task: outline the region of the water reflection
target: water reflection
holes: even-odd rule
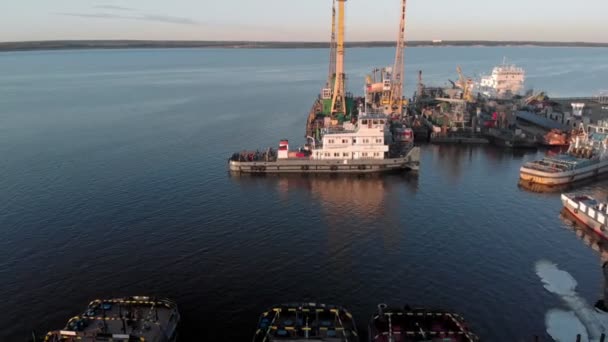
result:
[[[560,217],[565,224],[567,228],[574,232],[578,238],[595,251],[599,253],[602,263],[608,262],[608,242],[594,231],[576,219],[571,213],[564,209],[560,213]]]
[[[352,243],[358,238],[364,238],[370,234],[372,230],[380,230],[385,251],[396,251],[400,241],[400,232],[403,228],[398,216],[401,211],[402,204],[418,192],[418,176],[414,174],[354,175],[269,175],[261,176],[253,175],[231,174],[231,178],[240,185],[259,188],[275,189],[281,200],[287,200],[290,196],[303,195],[310,196],[312,207],[319,207],[320,217],[327,232],[328,249],[330,253],[340,255],[345,253],[350,254]]]

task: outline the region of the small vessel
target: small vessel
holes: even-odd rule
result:
[[[505,129],[489,128],[486,135],[490,142],[495,145],[498,146],[516,149],[534,149],[538,147],[537,141],[535,139],[527,137],[520,129],[510,130],[512,129]]]
[[[177,327],[180,321],[180,316],[176,303],[168,299],[163,299],[144,296],[124,297],[126,298],[104,299],[92,300],[82,314],[71,318],[62,330],[48,332],[43,341],[48,342],[100,341],[153,341],[173,342],[177,340]]]
[[[608,160],[607,156],[608,136],[608,122],[599,121],[597,125],[588,125],[586,129],[581,129],[574,139],[574,144],[571,144],[567,152],[562,154],[547,156],[540,160],[529,162],[523,165],[520,170],[520,179],[525,182],[532,184],[557,185],[567,184],[597,176],[608,171]]]
[[[600,235],[608,240],[608,228],[607,224],[608,218],[608,202],[601,202],[588,195],[580,194],[561,194],[561,200],[564,207],[570,214]]]
[[[355,342],[359,341],[354,319],[350,312],[341,306],[312,303],[295,303],[274,306],[261,314],[256,331],[253,338],[253,342],[288,341],[300,341],[309,340],[316,341]]]
[[[569,140],[568,133],[562,131],[558,129],[553,129],[544,135],[544,145],[552,147],[564,146],[568,146],[569,144]]]
[[[474,333],[470,331],[464,319],[456,313],[440,310],[432,310],[420,308],[400,307],[389,307],[385,304],[379,304],[377,312],[372,317],[369,326],[369,342],[384,342],[389,341],[412,342],[416,341],[467,342],[480,341]]]

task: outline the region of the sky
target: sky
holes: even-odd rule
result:
[[[67,39],[138,39],[161,40],[257,40],[280,41],[328,41],[331,19],[331,0],[75,0],[1,0],[0,5],[0,41],[62,40]],[[604,17],[608,11],[608,0],[581,0],[575,1],[553,0],[408,0],[407,40],[512,40],[608,42],[608,20]],[[346,39],[350,41],[396,40],[401,0],[347,0],[346,5]]]

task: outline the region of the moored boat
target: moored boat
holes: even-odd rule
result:
[[[461,316],[455,313],[447,311],[405,307],[389,307],[385,304],[380,304],[377,311],[372,317],[369,326],[369,342],[412,342],[417,341],[468,342],[479,341],[478,337],[469,329],[467,324]]]
[[[561,197],[562,202],[565,209],[578,220],[583,223],[604,238],[608,239],[608,203],[599,201],[589,195],[579,194],[562,194]]]
[[[520,170],[520,179],[524,182],[532,184],[540,184],[553,186],[567,184],[597,176],[608,171],[608,160],[607,156],[608,136],[608,122],[600,122],[596,125],[588,125],[588,130],[580,130],[583,132],[575,137],[575,144],[571,144],[567,152],[562,154],[547,156],[540,160],[529,162],[523,165]]]
[[[91,301],[85,311],[80,315],[71,318],[62,330],[48,332],[43,341],[50,342],[101,341],[130,341],[173,342],[177,340],[177,328],[180,321],[180,315],[176,303],[168,299],[163,299],[144,296],[135,296],[126,298],[98,299]]]
[[[253,338],[253,342],[290,341],[296,341],[311,340],[316,341],[355,342],[359,341],[355,323],[352,314],[346,309],[340,306],[314,303],[293,303],[274,306],[261,314],[256,331]]]
[[[277,152],[270,148],[265,152],[243,152],[233,154],[229,161],[230,171],[244,173],[374,173],[409,170],[418,172],[420,157],[420,148],[413,146],[413,135],[410,128],[398,127],[391,132],[391,126],[389,117],[382,114],[364,114],[359,116],[355,124],[345,124],[339,127],[325,128],[321,130],[319,139],[311,137],[308,139],[309,143],[295,151],[289,151],[289,140],[281,140]]]

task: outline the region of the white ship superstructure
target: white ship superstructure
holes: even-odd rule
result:
[[[523,90],[525,79],[525,72],[523,68],[512,65],[503,64],[503,65],[494,67],[491,75],[482,77],[480,83],[481,92],[487,96],[503,98],[519,94]]]

